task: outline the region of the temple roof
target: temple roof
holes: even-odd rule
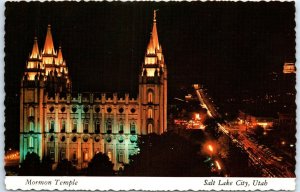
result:
[[[54,46],[52,36],[51,29],[51,25],[48,25],[47,33],[44,46],[43,53],[44,54],[55,54]]]
[[[32,50],[30,57],[30,59],[38,59],[39,57],[39,50],[38,46],[37,37],[35,37],[34,40],[34,42]]]
[[[58,64],[62,64],[63,62],[63,57],[61,47],[60,45],[58,52],[57,58]]]

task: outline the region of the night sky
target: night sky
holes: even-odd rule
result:
[[[242,87],[254,88],[260,85],[267,73],[274,71],[280,73],[285,61],[295,61],[295,28],[294,16],[295,10],[293,2],[249,2],[245,3],[221,2],[185,2],[159,3],[141,2],[137,3],[121,2],[91,2],[87,3],[61,2],[44,3],[32,2],[7,2],[6,6],[5,37],[5,73],[6,109],[6,127],[10,129],[6,134],[6,147],[10,145],[18,147],[19,92],[20,80],[23,74],[27,58],[32,48],[34,35],[38,36],[39,48],[42,50],[48,24],[51,24],[55,47],[62,46],[63,54],[70,71],[74,91],[96,91],[100,92],[125,91],[132,93],[137,93],[139,69],[141,65],[149,39],[152,26],[153,9],[159,9],[157,16],[157,23],[159,39],[168,69],[168,76],[169,96],[171,97],[179,87],[186,86],[192,83],[204,83],[207,87],[221,92],[225,89],[236,93]]]

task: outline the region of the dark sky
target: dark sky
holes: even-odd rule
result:
[[[265,74],[272,71],[281,72],[284,61],[295,61],[295,28],[294,15],[295,10],[293,2],[246,2],[235,3],[231,2],[185,2],[159,3],[141,2],[137,3],[121,2],[91,2],[87,3],[61,2],[42,3],[34,2],[6,2],[5,20],[5,90],[7,94],[6,101],[18,99],[20,81],[25,67],[25,63],[32,48],[34,34],[38,36],[40,50],[43,46],[47,27],[51,23],[55,46],[62,45],[63,54],[69,68],[75,91],[122,91],[137,92],[137,85],[138,73],[142,62],[151,31],[153,10],[158,8],[158,34],[168,68],[169,92],[174,93],[179,86],[194,83],[203,83],[212,89],[222,92],[225,88],[229,90],[235,90],[241,87],[248,87],[259,86],[259,82],[264,80]]]

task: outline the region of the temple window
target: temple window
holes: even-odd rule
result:
[[[107,125],[106,126],[107,132],[108,134],[112,133],[112,120],[110,119],[107,120]]]
[[[29,123],[29,129],[30,131],[34,131],[34,123],[35,122],[31,121]]]
[[[95,133],[100,133],[100,123],[98,119],[95,124]]]
[[[153,103],[153,91],[151,90],[148,91],[147,100],[148,98],[148,103]]]
[[[154,109],[150,108],[148,110],[148,117],[149,119],[153,119],[153,110]]]
[[[136,132],[136,127],[134,122],[130,123],[130,132],[131,134],[135,134]]]
[[[122,121],[119,126],[119,133],[122,133],[120,134],[124,133],[124,125]]]
[[[35,108],[31,107],[29,109],[29,115],[30,117],[34,116],[34,109]]]
[[[77,120],[75,118],[73,121],[73,127],[72,131],[73,133],[77,132]]]
[[[65,119],[62,119],[61,122],[61,131],[63,134],[66,130],[66,123]]]
[[[107,155],[109,159],[109,161],[112,161],[112,153],[113,152],[109,151],[108,150]]]
[[[123,151],[119,151],[118,157],[118,161],[119,163],[123,163],[124,161],[124,152]]]
[[[88,156],[88,152],[87,151],[83,153],[83,159],[86,163],[89,159]]]
[[[33,137],[31,135],[29,138],[29,148],[33,148],[34,144],[33,146]]]
[[[84,123],[84,131],[83,129],[84,133],[88,133],[89,121],[87,119]]]
[[[52,119],[50,119],[50,128],[49,132],[54,132],[55,125],[55,121]]]
[[[148,132],[148,134],[149,134],[153,132],[153,125],[150,123],[149,123],[147,128]]]

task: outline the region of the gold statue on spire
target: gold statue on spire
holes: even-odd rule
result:
[[[160,9],[158,9],[154,10],[154,12],[153,21],[156,22],[156,12]]]

